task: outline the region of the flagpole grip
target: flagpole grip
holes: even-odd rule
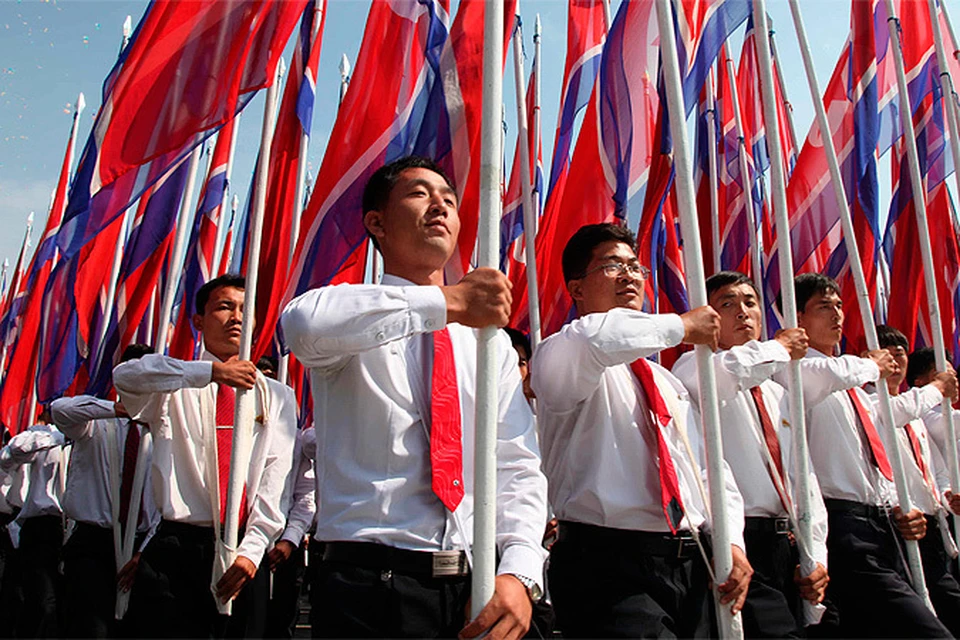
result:
[[[662,67],[673,146],[677,198],[682,237],[684,241],[683,260],[691,309],[708,305],[689,148],[686,127],[686,117],[672,11],[669,0],[656,0],[656,6],[663,62]],[[695,349],[700,393],[700,403],[709,495],[715,583],[714,588],[727,581],[733,568],[733,560],[726,500],[726,478],[719,418],[715,372],[711,362],[712,353],[708,345],[697,345]],[[718,605],[718,624],[720,636],[725,639],[744,637],[739,614],[732,614],[729,606]]]
[[[474,525],[471,618],[475,619],[493,596],[495,588],[496,487],[497,369],[496,326],[481,328],[478,335],[474,510]],[[484,4],[483,91],[481,123],[480,181],[480,216],[478,234],[478,265],[497,268],[499,260],[499,223],[501,207],[500,186],[501,158],[500,112],[502,101],[502,59],[504,4],[502,0],[492,0]]]

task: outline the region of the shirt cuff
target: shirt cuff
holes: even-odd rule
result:
[[[288,525],[279,539],[281,540],[289,542],[296,547],[299,547],[303,540],[306,532],[298,526],[294,525]]]
[[[182,365],[185,384],[186,387],[197,388],[201,388],[209,385],[212,381],[212,370],[213,362],[209,361],[183,361]]]
[[[426,332],[436,331],[444,327],[447,322],[446,300],[439,286],[411,286],[405,287],[408,305],[411,313],[414,318],[414,324],[415,330]]]
[[[681,344],[685,335],[685,329],[680,315],[674,314],[663,314],[658,316],[659,324],[659,329],[662,335],[664,343],[670,348]]]
[[[511,574],[523,576],[535,581],[539,587],[543,589],[544,562],[546,557],[546,550],[541,547],[533,547],[523,544],[511,544],[503,550],[500,563],[497,569],[497,575]]]
[[[927,412],[936,408],[941,404],[943,397],[942,393],[932,384],[928,384],[920,388],[919,395],[919,399],[923,412]]]

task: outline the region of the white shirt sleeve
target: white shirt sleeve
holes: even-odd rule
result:
[[[847,355],[836,357],[807,357],[800,360],[803,384],[804,402],[808,409],[820,403],[834,392],[862,386],[870,382],[876,382],[880,377],[879,367],[870,359]],[[784,372],[775,377],[785,387],[789,385]]]
[[[295,441],[297,420],[295,399],[291,388],[269,380],[268,385],[273,392],[269,394],[271,403],[263,429],[271,429],[269,446],[258,488],[251,505],[245,533],[236,551],[258,566],[264,553],[280,536],[286,522],[286,515],[281,508],[281,500],[285,482],[292,465],[292,451]]]
[[[212,361],[185,361],[158,354],[149,354],[137,359],[128,361],[117,366],[113,372],[113,381],[123,404],[132,418],[154,425],[159,421],[163,395],[184,388],[201,388],[207,386],[212,380]]]
[[[898,395],[890,397],[891,412],[896,428],[904,428],[907,423],[915,419],[919,419],[929,411],[939,405],[942,399],[942,395],[931,383],[921,388],[914,387]],[[875,405],[878,415],[880,415],[879,394],[872,394],[871,398]]]
[[[753,341],[713,354],[711,360],[714,365],[719,402],[733,399],[741,390],[747,390],[758,385],[783,369],[790,360],[790,354],[776,339],[764,342]],[[682,356],[674,366],[673,373],[681,380],[688,391],[692,400],[699,406],[699,380],[695,355],[691,352]]]
[[[327,371],[336,370],[344,360],[352,356],[414,334],[434,331],[446,326],[446,300],[438,286],[337,285],[312,290],[296,298],[287,305],[280,318],[285,342],[304,366]]]
[[[108,419],[116,417],[115,406],[114,402],[84,395],[70,397],[64,397],[54,400],[50,406],[52,418],[57,427],[71,440],[78,441],[91,437],[93,432],[92,420],[103,419]]]
[[[547,520],[547,481],[540,468],[540,458],[533,415],[523,394],[516,351],[512,348],[506,334],[498,332],[500,361],[497,446],[497,532],[496,541],[500,556],[498,575],[507,574],[519,575],[534,580],[543,587],[543,568],[547,553],[541,543]]]
[[[540,345],[532,360],[533,369],[531,383],[539,401],[544,403],[557,413],[568,411],[590,396],[599,386],[604,370],[609,367],[634,361],[680,344],[685,334],[682,321],[677,314],[653,315],[628,309],[616,308],[605,313],[589,314],[573,321],[548,341]]]
[[[28,430],[14,436],[0,452],[0,469],[6,473],[10,473],[18,467],[33,462],[41,452],[63,446],[65,442],[63,434],[54,428],[44,425],[40,428],[32,427]]]
[[[290,485],[291,493],[286,526],[280,538],[296,546],[300,545],[314,518],[316,512],[315,497],[316,489],[314,468],[312,460],[308,458],[303,449],[304,434],[312,428],[302,432],[297,436],[300,442],[298,459],[295,474],[291,479]]]

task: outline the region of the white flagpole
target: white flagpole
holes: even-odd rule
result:
[[[307,158],[310,136],[310,132],[303,132],[301,136],[298,160],[298,174],[295,198],[293,206],[287,268],[292,265],[299,237],[300,223],[304,206],[304,193],[306,186]],[[316,2],[312,25],[310,51],[316,46],[323,12],[323,3]],[[277,376],[280,382],[287,384],[289,372],[289,354],[283,354],[279,360]],[[304,58],[303,63],[305,70],[309,60]]]
[[[280,82],[279,68],[277,76],[267,90],[264,112],[259,159],[257,165],[253,206],[251,212],[247,253],[248,261],[244,295],[244,302],[239,360],[249,360],[251,356],[257,288],[260,264],[260,248],[265,207],[268,174]],[[239,539],[239,519],[244,486],[250,458],[255,414],[255,389],[236,389],[235,415],[223,541],[218,540],[217,544],[222,570],[229,568],[236,558]],[[229,615],[232,607],[230,601],[223,606],[218,599],[217,604],[221,612]],[[212,584],[216,585],[222,574],[215,569]]]
[[[229,224],[221,224],[226,219],[223,210],[229,199],[229,187],[231,183],[234,160],[240,123],[241,113],[237,113],[234,117],[233,132],[225,173],[226,184],[223,192],[218,219],[217,237],[210,272],[213,277],[219,276],[219,267],[224,249],[223,243],[229,232],[227,228]],[[231,224],[236,210],[236,196],[234,196],[234,203],[232,209]]]
[[[612,24],[612,15],[611,11],[610,0],[602,0],[603,4],[605,26],[606,28],[606,35],[608,35]]]
[[[238,195],[234,194],[231,203],[231,215],[229,224],[227,228],[222,249],[227,255],[226,265],[225,273],[228,272],[232,263],[236,244],[232,237],[229,245],[226,244],[226,240],[230,236],[230,232],[235,230],[236,216],[239,206],[239,199]]]
[[[4,302],[7,309],[10,309],[13,298],[17,293],[21,281],[25,274],[26,266],[26,255],[31,245],[30,241],[34,219],[34,212],[31,211],[27,218],[25,233],[18,259],[11,281],[7,298]],[[7,351],[6,336],[2,336],[4,342],[0,347],[0,371],[5,370]]]
[[[710,202],[711,240],[713,245],[712,258],[713,274],[721,271],[721,248],[719,222],[719,206],[718,181],[716,124],[718,120],[716,110],[716,92],[713,69],[711,69],[707,78],[707,110],[706,114],[708,154],[708,173]]]
[[[950,145],[955,168],[954,175],[957,185],[957,193],[960,194],[960,169],[960,144],[960,131],[958,131],[957,113],[953,83],[951,78],[938,16],[936,3],[932,0],[927,2],[934,37],[937,59],[940,70],[940,83],[950,136]],[[946,396],[941,403],[942,417],[946,428],[948,447],[946,452],[952,488],[960,487],[960,466],[957,449],[954,445],[957,441],[955,425],[952,416],[953,412],[950,401]],[[945,371],[947,364],[943,345],[935,347],[936,366],[938,371]],[[960,540],[960,516],[953,514],[955,539]],[[937,330],[937,336],[943,342],[942,333]],[[937,337],[933,342],[937,345]]]
[[[345,53],[343,53],[339,64],[339,70],[341,79],[339,92],[338,107],[343,101],[348,88],[351,76],[351,65],[347,56]]]
[[[142,432],[135,464],[130,500],[127,514],[119,514],[126,519],[126,527],[122,541],[121,554],[117,566],[118,572],[131,560],[134,552],[134,545],[146,475],[149,466],[147,462],[152,436],[148,429]],[[116,600],[115,617],[118,621],[125,616],[130,601],[130,591],[118,591]],[[131,422],[129,428],[133,429],[138,428],[136,424]]]
[[[157,353],[165,354],[167,349],[167,342],[173,305],[181,273],[188,234],[192,226],[193,210],[191,204],[196,183],[197,170],[200,159],[202,145],[198,144],[193,151],[189,162],[187,179],[180,207],[180,211],[177,221],[177,229],[173,248],[159,315],[155,348]]]
[[[828,162],[836,203],[841,215],[842,228],[868,349],[875,350],[880,348],[867,285],[862,265],[851,214],[847,202],[847,197],[827,115],[823,105],[819,86],[799,6],[796,0],[790,0],[790,6],[816,114],[821,139]],[[901,507],[907,512],[910,507],[902,461],[887,386],[881,381],[877,386],[882,421],[888,447],[897,487],[898,495],[907,497],[907,505],[901,497]],[[907,543],[908,555],[914,587],[930,607],[917,548],[917,542]]]
[[[789,100],[778,54],[775,41],[775,31],[771,25],[768,31],[769,44],[773,61],[777,76],[777,82],[780,93],[783,99],[785,117],[791,142],[797,150],[798,142],[798,138],[795,126],[793,112],[793,105]],[[788,165],[786,169],[788,175],[791,171],[791,169]]]
[[[129,42],[130,38],[132,34],[132,18],[129,14],[125,19],[122,25],[122,42],[120,52],[121,54]]]
[[[738,162],[744,191],[745,205],[745,214],[748,220],[748,234],[750,246],[752,278],[758,292],[758,302],[764,311],[761,315],[762,336],[768,337],[764,285],[763,281],[762,252],[758,236],[750,176],[749,165],[747,161],[747,146],[744,133],[736,76],[736,68],[730,55],[728,43],[724,42],[721,51],[727,70],[730,98],[733,106],[735,127],[738,140]]]
[[[71,177],[68,183],[72,181],[73,170],[72,170],[78,134],[78,126],[79,120],[86,105],[84,95],[81,91],[78,96],[73,118],[70,137],[69,153],[67,161],[68,173]],[[62,216],[63,210],[57,214]],[[64,201],[64,208],[66,205],[66,198]]]
[[[2,272],[0,272],[0,281],[2,281],[2,291],[0,291],[0,297],[4,297],[7,291],[7,272],[9,268],[9,261],[6,257],[3,262],[2,268]]]
[[[526,272],[528,291],[528,301],[531,347],[535,350],[541,340],[541,330],[535,249],[535,240],[537,220],[532,191],[530,156],[529,129],[527,117],[525,74],[522,56],[523,46],[519,11],[520,5],[518,1],[516,5],[517,25],[513,37],[513,51],[517,114],[521,189],[523,211]]]
[[[687,136],[685,110],[672,11],[669,0],[656,0],[662,59],[662,70],[666,92],[676,174],[676,188],[682,236],[685,244],[683,258],[690,304],[692,308],[708,305],[706,291],[691,161]],[[727,515],[725,474],[715,374],[711,360],[712,353],[708,345],[697,345],[695,349],[700,389],[701,410],[712,522],[715,587],[728,579],[733,567],[732,553]],[[742,638],[743,632],[739,614],[733,616],[728,606],[718,606],[718,625],[721,638]]]
[[[478,337],[474,508],[474,536],[472,578],[471,618],[475,619],[494,594],[496,553],[496,439],[498,406],[496,382],[497,378],[497,326],[480,328]],[[478,234],[478,265],[497,269],[499,261],[499,223],[502,205],[499,186],[502,163],[500,127],[500,113],[502,102],[502,55],[504,6],[502,0],[491,0],[485,4],[483,54],[483,94],[481,118],[480,189],[480,216]]]

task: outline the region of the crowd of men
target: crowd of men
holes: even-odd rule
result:
[[[794,279],[799,325],[763,342],[761,300],[749,276],[723,271],[707,279],[708,305],[680,315],[643,313],[646,267],[638,262],[633,234],[614,224],[587,225],[575,233],[563,251],[562,270],[577,316],[532,352],[524,334],[512,329],[497,335],[497,572],[494,595],[477,616],[470,616],[478,327],[508,325],[512,301],[510,283],[499,271],[480,267],[453,284],[443,278],[460,230],[455,186],[434,162],[410,156],[375,171],[363,195],[363,221],[385,267],[380,284],[325,286],[294,299],[281,314],[284,341],[310,374],[314,426],[301,430],[293,390],[275,380],[276,362],[238,359],[245,280],[227,275],[208,282],[198,293],[192,321],[204,339],[200,358],[181,361],[133,344],[113,372],[117,401],[80,396],[54,400],[35,426],[9,440],[0,452],[3,575],[0,590],[0,634],[22,637],[292,637],[301,580],[309,584],[314,637],[700,637],[717,635],[720,607],[741,615],[746,637],[960,637],[960,590],[948,514],[960,512],[945,460],[951,447],[940,406],[959,395],[954,371],[937,372],[931,349],[911,353],[903,332],[879,326],[881,350],[840,356],[843,291],[827,276],[806,273]],[[723,439],[725,517],[734,568],[722,581],[712,574],[714,544],[696,358],[688,351],[668,371],[655,356],[680,345],[711,346]],[[237,390],[253,394],[256,416],[240,508],[240,536],[235,549],[223,542]],[[913,509],[900,509],[876,388],[887,387]],[[801,459],[790,417],[787,381],[791,362],[799,363],[808,434],[809,459]],[[919,541],[930,603],[916,593],[907,566],[904,541]]]

